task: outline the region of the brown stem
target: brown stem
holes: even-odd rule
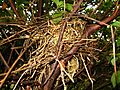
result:
[[[15,6],[12,0],[9,0],[11,6],[17,17],[21,20],[21,18],[17,11]]]
[[[90,17],[93,15],[102,4],[103,0],[100,0],[99,4],[98,4],[96,9],[90,14]]]
[[[46,0],[46,5],[45,3],[46,10],[46,14],[50,13],[49,12],[49,7],[48,6],[49,0]]]
[[[67,21],[63,21],[63,25],[61,26],[63,26],[61,31],[59,35],[59,38],[57,44],[58,49],[59,49],[63,36],[64,33],[67,25]]]
[[[96,31],[101,28],[101,26],[96,24],[92,24],[88,26],[87,25],[86,29],[85,33],[84,33],[87,37],[92,34]],[[108,23],[117,17],[120,13],[120,8],[119,10],[120,4],[117,9],[116,7],[116,9],[113,13],[112,16],[108,17],[101,21],[101,22],[106,23]]]
[[[43,5],[43,1],[41,0],[39,0],[38,3],[38,16],[39,18],[42,14]]]
[[[4,64],[7,68],[8,70],[10,68],[3,56],[1,52],[0,53],[0,57]]]
[[[76,11],[77,13],[78,8],[79,10],[80,4],[84,1],[82,0],[76,0],[76,4],[73,5],[73,9],[71,15],[75,13]]]

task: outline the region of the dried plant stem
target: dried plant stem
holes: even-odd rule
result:
[[[67,87],[65,83],[64,76],[64,72],[61,71],[61,75],[63,86],[64,86],[64,90],[67,90]]]
[[[114,71],[117,78],[117,75],[116,64],[115,51],[115,41],[114,36],[113,27],[111,26],[110,25],[112,38],[113,49],[113,53],[114,65]]]
[[[13,90],[15,90],[18,84],[22,78],[29,70],[29,69],[26,70],[22,73],[24,74],[22,74],[17,82],[14,87]]]
[[[33,27],[35,26],[31,27],[21,30],[21,31],[14,34],[7,38],[2,40],[0,44],[1,47],[4,43],[5,44],[9,42],[7,41],[10,40],[10,39],[15,37],[17,35],[28,30],[30,30],[36,27]],[[13,38],[13,40],[14,40],[14,39]]]
[[[89,79],[90,79],[92,86],[92,90],[93,90],[93,82],[92,78],[91,78],[86,65],[85,62],[85,60],[83,58],[82,53],[80,53],[81,59],[85,68],[87,74]]]
[[[63,62],[61,62],[57,59],[55,60],[58,62],[60,66],[61,72],[63,72],[68,76],[70,80],[74,83],[74,81],[71,75],[68,73],[67,72],[64,67],[63,65],[65,65],[61,63]]]
[[[66,7],[66,1],[64,0],[64,14],[66,10],[65,11]]]
[[[0,54],[0,56],[2,61],[3,61],[4,64],[7,68],[8,70],[10,68],[6,61],[2,55],[1,51]]]

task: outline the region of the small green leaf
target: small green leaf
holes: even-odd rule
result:
[[[113,87],[116,87],[117,84],[120,84],[120,71],[117,71],[117,79],[115,73],[112,74],[111,80]]]
[[[60,22],[62,18],[63,17],[59,17],[54,19],[53,18],[53,22],[56,24]]]
[[[0,0],[0,4],[2,4],[2,1],[4,0]]]
[[[59,4],[59,0],[52,0],[53,2],[57,4],[58,2]]]
[[[10,87],[10,89],[13,89],[14,85],[15,84],[11,84]]]
[[[118,71],[117,74],[118,78],[117,76],[117,84],[119,84],[120,82],[120,71]]]
[[[53,17],[51,18],[54,18],[61,17],[63,13],[61,12],[57,12],[51,16]]]
[[[66,9],[69,11],[73,10],[72,9],[72,4],[67,3],[66,5]]]
[[[118,1],[116,0],[111,0],[114,1]]]
[[[111,26],[120,27],[120,21],[115,21],[115,22],[111,24],[113,25]]]
[[[63,1],[59,1],[61,2],[57,3],[57,8],[63,8],[64,6],[64,2]]]
[[[114,58],[111,59],[111,63],[114,67]],[[115,57],[115,61],[119,60],[118,59],[118,57]]]
[[[27,0],[16,0],[17,5],[25,4],[29,4],[29,1]]]
[[[116,55],[119,59],[120,57],[120,53],[117,53]]]
[[[52,0],[58,7],[59,0]]]
[[[115,73],[113,73],[111,79],[111,80],[113,87],[116,87],[116,80]]]
[[[120,46],[120,37],[118,37],[117,42],[117,46]]]
[[[114,67],[114,58],[112,58],[111,63]]]
[[[53,21],[55,24],[59,23],[61,20],[63,15],[63,11],[59,11],[57,12],[52,15]]]

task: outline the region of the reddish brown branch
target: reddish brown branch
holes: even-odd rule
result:
[[[45,8],[46,12],[47,15],[49,12],[49,7],[48,6],[49,0],[46,0],[45,6],[46,10]]]
[[[11,6],[16,15],[19,19],[21,19],[20,15],[18,13],[18,11],[17,11],[15,6],[12,0],[9,0]]]
[[[92,24],[88,26],[87,25],[86,29],[85,33],[84,33],[87,37],[92,34],[96,31],[101,28],[101,26],[96,24]],[[117,17],[120,13],[120,8],[117,8],[116,9],[110,17],[108,17],[101,21],[101,22],[106,23],[108,23]],[[120,7],[120,5],[118,6]]]
[[[63,25],[61,26],[63,26],[59,35],[59,38],[57,44],[58,49],[59,48],[63,37],[63,35],[65,31],[67,25],[67,21],[63,21]]]
[[[7,68],[8,70],[10,68],[3,56],[1,52],[0,53],[0,57],[4,64]]]
[[[72,12],[73,13],[77,12],[78,8],[79,10],[80,4],[84,1],[82,0],[76,0],[76,4],[74,4]]]
[[[41,0],[39,0],[38,3],[38,15],[36,16],[40,17],[42,14],[43,5],[43,1]]]

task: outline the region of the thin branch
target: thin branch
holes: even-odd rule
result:
[[[14,42],[14,44],[10,43],[11,47],[12,46],[11,50],[12,48],[10,55],[8,59],[8,64],[9,64],[13,51],[12,47],[13,48],[15,44]],[[7,34],[6,34],[4,30],[2,30],[2,31],[6,38],[8,38]],[[15,52],[19,55],[18,51],[15,49]],[[13,41],[8,39],[8,42],[10,42]],[[23,61],[24,61],[22,58],[20,59]]]
[[[80,6],[80,4],[84,1],[82,0],[77,0],[74,2],[76,2],[73,6],[73,11],[72,9],[71,15],[72,15],[76,12],[77,12]]]
[[[66,0],[64,0],[64,14],[66,11]]]
[[[58,64],[58,61],[55,61],[54,66],[50,74],[44,83],[43,86],[45,86],[45,85],[49,80],[52,76],[55,71],[56,68]],[[63,44],[62,41],[58,51],[56,58],[54,54],[53,56],[54,58],[58,60],[59,60],[59,59],[62,49]]]
[[[0,51],[0,56],[2,61],[3,61],[4,64],[7,68],[8,70],[10,68],[3,56],[1,52]]]
[[[46,14],[50,13],[49,12],[49,5],[48,7],[49,3],[48,5],[49,1],[50,0],[46,0],[45,5]]]
[[[21,20],[21,18],[17,10],[16,9],[16,8],[12,0],[9,0],[11,6],[17,17]]]
[[[82,54],[80,52],[81,59],[85,68],[87,74],[89,79],[90,79],[90,80],[92,84],[92,90],[93,90],[93,82],[92,78],[91,78],[86,65],[85,63],[85,59],[84,61]]]
[[[67,25],[67,21],[66,20],[64,21],[63,19],[63,23],[61,32],[60,32],[57,44],[57,48],[59,49],[61,43],[63,38],[63,35],[65,31]]]
[[[0,25],[6,25],[19,27],[19,28],[23,29],[27,26],[23,25],[20,25],[16,23],[7,23],[9,22],[6,23],[0,22]]]
[[[13,89],[14,90],[15,90],[18,84],[22,78],[29,70],[28,68],[27,70],[25,70],[18,80]]]
[[[100,0],[100,1],[97,6],[98,7],[94,9],[94,10],[90,15],[90,17],[93,15],[102,4],[103,0]]]
[[[28,30],[30,30],[36,26],[32,26],[34,27],[27,28],[22,30],[21,31],[14,34],[7,38],[2,40],[0,44],[0,46],[4,44],[9,40],[19,34]]]
[[[101,26],[96,24],[91,24],[87,26],[85,31],[84,34],[84,36],[85,34],[87,38],[89,36],[101,28]],[[106,23],[108,23],[117,17],[120,13],[120,5],[118,6],[117,6],[115,10],[114,10],[112,15],[108,17],[101,21],[101,22]]]
[[[76,14],[80,17],[83,18],[97,22],[99,25],[104,26],[102,25],[107,26],[109,25],[103,22],[90,17],[85,14]]]
[[[14,67],[22,56],[25,52],[33,43],[33,42],[29,44],[29,46],[26,46],[23,51],[24,52],[21,52],[17,59],[15,61],[10,68],[6,74],[6,75],[3,79],[0,84],[0,89],[6,80],[8,76],[11,72]]]
[[[114,65],[114,70],[116,77],[117,80],[117,74],[116,63],[115,50],[115,40],[114,36],[113,27],[112,26],[110,27],[111,29],[112,40],[113,48],[113,53]]]
[[[42,13],[43,5],[43,0],[39,0],[38,3],[38,17],[41,17]]]

